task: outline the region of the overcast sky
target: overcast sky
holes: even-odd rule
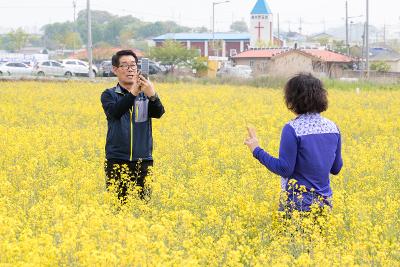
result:
[[[220,0],[105,0],[91,0],[91,9],[104,10],[117,15],[131,15],[146,21],[173,20],[184,26],[204,26],[211,29],[212,21],[212,3]],[[328,28],[344,24],[345,8],[345,0],[266,0],[274,14],[274,28],[277,28],[277,14],[279,13],[281,29],[286,32],[289,28],[293,31],[298,31],[301,17],[303,33],[321,32]],[[30,32],[36,32],[45,24],[73,20],[73,0],[15,0],[9,1],[1,0],[0,5],[0,32],[6,32],[11,29],[21,27]],[[249,14],[257,0],[232,0],[228,3],[220,4],[215,6],[215,31],[227,31],[232,21],[243,20],[249,23]],[[400,29],[400,0],[370,0],[370,23],[381,29],[385,23],[388,29]],[[365,6],[366,0],[348,0],[349,6],[349,16],[364,16],[350,19],[355,22],[365,21]],[[86,0],[77,0],[77,12],[86,8]]]

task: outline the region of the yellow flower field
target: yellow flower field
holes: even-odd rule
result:
[[[291,221],[284,221],[277,212],[281,180],[256,161],[243,143],[247,123],[256,127],[262,146],[277,157],[281,129],[285,123],[295,117],[284,106],[282,91],[278,89],[186,84],[158,84],[157,89],[167,112],[161,120],[154,120],[153,127],[155,163],[151,185],[153,189],[152,199],[147,205],[135,199],[118,211],[115,206],[115,198],[105,191],[105,176],[103,168],[106,122],[100,101],[100,93],[112,84],[98,83],[79,83],[1,82],[0,88],[0,266],[255,266],[285,265],[311,266],[400,266],[400,90],[387,91],[343,91],[328,88],[330,105],[324,115],[338,124],[342,134],[344,166],[340,175],[332,177],[333,199],[334,210],[314,223],[312,218],[298,219],[296,213]]]

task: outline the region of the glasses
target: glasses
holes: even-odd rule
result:
[[[132,70],[137,70],[137,65],[135,64],[130,65],[126,64],[122,64],[118,67],[121,68],[124,70],[129,70],[130,67]]]

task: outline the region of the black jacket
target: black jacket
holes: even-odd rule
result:
[[[108,129],[105,150],[107,160],[114,159],[130,161],[143,160],[152,160],[152,151],[153,147],[152,132],[152,118],[160,118],[165,112],[164,108],[159,98],[154,101],[150,101],[142,92],[136,97],[118,84],[117,86],[106,90],[102,93],[101,98],[102,106],[106,115],[108,123]]]

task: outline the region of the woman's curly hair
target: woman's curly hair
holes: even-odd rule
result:
[[[324,88],[322,81],[316,78],[310,73],[300,73],[290,79],[286,84],[284,90],[284,95],[285,101],[287,108],[297,114],[314,113],[319,113],[327,110],[328,106],[327,92]]]

